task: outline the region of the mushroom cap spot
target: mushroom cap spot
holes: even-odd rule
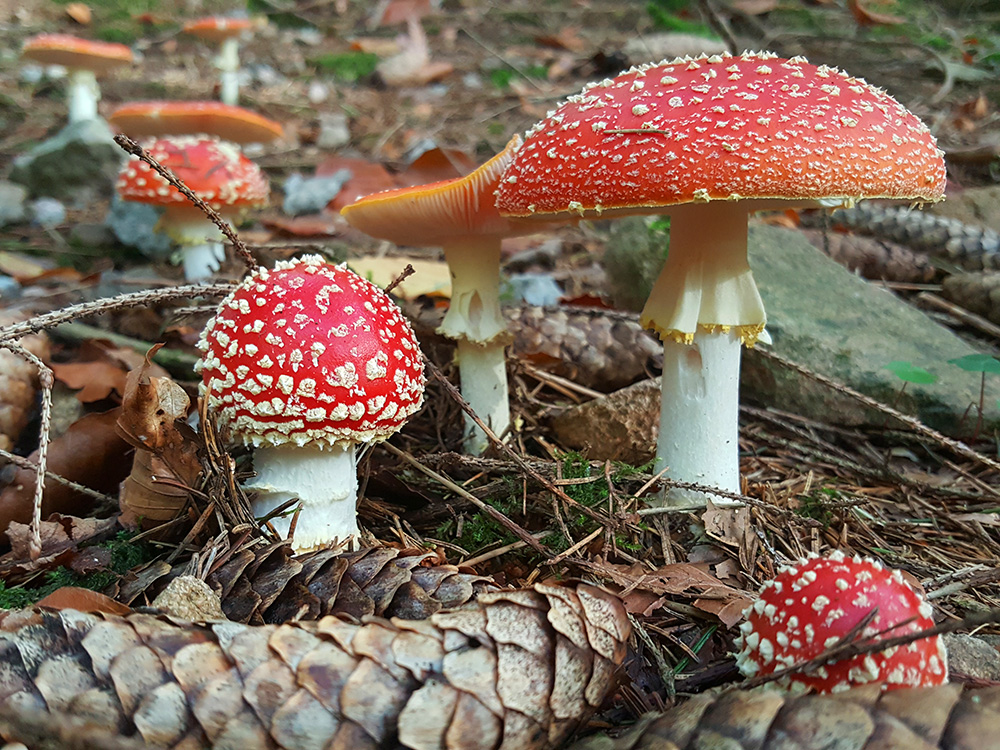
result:
[[[864,638],[884,630],[878,640],[914,633],[934,626],[931,609],[901,575],[868,558],[849,558],[837,551],[825,557],[811,557],[781,571],[775,578],[762,586],[757,600],[743,612],[746,619],[736,640],[738,665],[745,675],[763,675],[815,658],[842,639],[876,607],[879,611],[861,633]],[[829,692],[875,681],[884,683],[884,689],[939,685],[947,682],[947,668],[940,636],[918,640],[904,646],[825,664],[822,670],[785,676],[779,681],[783,686]],[[759,644],[766,640],[774,647],[769,654],[762,654]],[[894,627],[913,618],[911,623]]]
[[[110,124],[134,138],[152,136],[156,137],[199,134],[213,136],[240,144],[269,142],[284,136],[281,124],[248,109],[215,101],[181,101],[149,100],[127,103],[117,108],[108,119]]]
[[[926,126],[888,94],[846,73],[797,58],[788,61],[767,53],[746,53],[740,56],[715,56],[638,66],[612,79],[588,85],[581,94],[569,98],[529,132],[499,184],[497,206],[502,215],[519,217],[645,211],[693,201],[752,199],[855,199],[877,197],[935,201],[943,197],[946,176],[943,155]]]
[[[339,445],[384,440],[397,431],[422,404],[425,381],[421,351],[412,329],[395,304],[382,290],[343,266],[331,265],[318,256],[308,256],[251,273],[222,303],[200,336],[202,392],[221,430],[250,445],[313,444]]]
[[[26,41],[22,50],[22,56],[47,65],[61,65],[69,69],[91,70],[97,73],[102,73],[112,68],[133,62],[133,54],[131,49],[124,44],[93,41],[66,34],[47,33],[34,36]]]
[[[269,193],[269,182],[258,166],[244,156],[235,145],[215,138],[192,136],[157,139],[143,144],[151,157],[170,170],[199,197],[215,209],[223,212],[266,205]],[[132,156],[120,170],[115,189],[124,200],[162,205],[190,206],[187,198],[138,157]]]

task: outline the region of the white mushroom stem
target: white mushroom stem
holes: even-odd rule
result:
[[[73,123],[96,119],[98,115],[97,110],[97,104],[100,98],[100,92],[95,73],[89,70],[77,69],[68,70],[67,90],[68,122]]]
[[[225,249],[222,241],[223,235],[217,226],[199,211],[195,214],[185,208],[178,211],[171,211],[169,207],[161,220],[161,227],[180,247],[185,278],[187,281],[196,282],[211,278],[220,268],[225,258]]]
[[[480,418],[499,436],[508,428],[510,421],[508,390],[504,351],[507,337],[505,323],[499,301],[500,265],[500,239],[487,237],[444,245],[444,254],[451,273],[452,287],[450,306],[438,331],[458,342],[457,355],[462,395]],[[482,430],[466,414],[464,449],[470,454],[479,455],[487,448],[488,441]]]
[[[238,76],[239,66],[238,46],[238,37],[231,37],[224,40],[221,45],[220,52],[215,61],[216,66],[220,71],[220,98],[223,103],[234,106],[238,104],[239,94],[239,80]]]
[[[356,509],[358,485],[355,446],[331,447],[324,444],[310,444],[303,446],[285,444],[280,446],[266,446],[257,448],[254,453],[255,477],[244,485],[247,490],[257,492],[253,502],[254,515],[261,518],[293,498],[300,500],[300,508],[292,542],[295,552],[303,552],[327,546],[335,540],[339,543],[353,543],[359,535]],[[280,537],[287,538],[295,509],[293,505],[289,512],[270,520]]]
[[[672,211],[669,256],[642,313],[643,324],[656,330],[665,341],[660,427],[654,471],[669,467],[665,476],[672,480],[713,486],[729,492],[739,491],[738,418],[740,343],[754,341],[763,328],[766,316],[747,261],[747,205],[720,201],[705,205],[683,207]],[[708,497],[719,505],[733,502],[712,494],[674,489],[667,492],[663,504],[676,507],[704,506]]]

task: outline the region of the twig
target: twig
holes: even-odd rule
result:
[[[389,294],[407,278],[415,273],[415,270],[411,264],[407,264],[401,272],[387,285],[383,291],[387,294]]]
[[[474,566],[507,553],[527,546],[526,542],[522,541],[518,541],[494,549],[474,557],[460,561],[460,564],[464,566]],[[547,529],[532,535],[537,539],[542,539],[554,533],[552,529]]]
[[[55,336],[74,341],[83,341],[93,339],[106,339],[117,347],[131,349],[145,355],[155,344],[140,340],[93,326],[76,322],[60,323],[52,332]],[[150,359],[176,375],[190,376],[199,357],[180,350],[162,347]]]
[[[986,319],[967,310],[931,292],[924,291],[917,294],[913,300],[923,307],[932,307],[942,310],[963,323],[978,329],[983,333],[1000,340],[1000,327]]]
[[[545,93],[544,89],[533,79],[518,65],[505,58],[502,54],[487,44],[477,35],[467,28],[460,29],[472,40],[490,54],[494,56],[512,70],[514,71],[539,92]]]
[[[125,134],[118,134],[114,136],[115,143],[128,153],[135,156],[150,166],[165,180],[182,194],[196,207],[204,213],[215,224],[231,243],[249,270],[254,271],[258,269],[259,265],[230,224],[226,221],[210,206],[192,191],[170,170],[166,168],[149,155],[147,151]]]
[[[451,480],[417,461],[411,454],[396,447],[389,443],[383,443],[382,446],[391,453],[402,459],[427,476],[433,479],[489,515],[513,533],[527,545],[536,551],[548,557],[552,557],[553,552],[543,545],[530,533],[503,514],[488,504],[482,501]]]
[[[763,356],[849,397],[879,412],[895,418],[917,433],[937,443],[968,459],[1000,472],[1000,463],[978,452],[961,442],[950,438],[931,428],[914,418],[895,410],[875,399],[865,395],[846,385],[813,371],[774,352],[760,347],[756,350]]]
[[[18,339],[24,336],[84,317],[135,307],[145,307],[167,301],[200,296],[224,296],[230,293],[235,285],[227,283],[204,285],[186,285],[163,289],[141,291],[69,306],[52,312],[35,316],[25,321],[0,328],[0,344]]]

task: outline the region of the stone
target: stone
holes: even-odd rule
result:
[[[9,181],[0,181],[0,227],[24,221],[26,217],[25,203],[28,195],[27,189],[23,186]]]
[[[352,140],[347,116],[341,112],[320,112],[318,115],[319,129],[315,145],[320,148],[334,150],[345,146]]]
[[[42,142],[15,159],[10,175],[11,181],[24,185],[32,197],[50,197],[69,202],[73,205],[86,205],[96,198],[110,195],[125,154],[113,141],[113,134],[106,122],[97,118],[69,124],[54,136]]]
[[[117,194],[113,194],[109,211],[105,222],[119,242],[126,246],[135,248],[148,257],[160,259],[165,258],[172,252],[173,244],[168,235],[155,231],[163,209],[152,205],[121,200]]]
[[[947,650],[949,670],[953,675],[961,675],[966,678],[978,679],[992,681],[1000,681],[1000,653],[993,646],[977,637],[964,634],[950,633],[942,636]]]
[[[67,214],[65,205],[61,201],[47,197],[43,197],[33,200],[28,206],[32,219],[32,225],[39,226],[45,228],[52,228],[60,225],[65,222]]]
[[[321,212],[341,190],[343,186],[352,176],[352,171],[345,169],[341,169],[330,175],[305,178],[300,173],[294,173],[287,178],[284,185],[285,196],[282,209],[285,214],[295,216]]]
[[[113,231],[107,224],[97,223],[78,223],[73,226],[70,232],[69,241],[72,245],[91,248],[106,247],[115,245],[117,241]]]
[[[763,298],[774,352],[879,400],[917,418],[929,426],[960,438],[972,428],[971,422],[962,418],[971,403],[978,403],[981,378],[947,362],[978,351],[924,313],[878,285],[854,275],[818,251],[797,231],[765,225],[752,225],[749,237],[750,264]],[[744,398],[830,423],[876,427],[886,422],[884,416],[835,391],[767,359],[750,349],[745,352],[741,382]],[[908,361],[939,376],[934,384],[908,383],[905,392],[899,397],[903,381],[884,367],[892,361]],[[1000,421],[996,408],[987,407],[985,418],[988,426]]]

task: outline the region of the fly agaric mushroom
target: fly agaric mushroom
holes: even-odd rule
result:
[[[213,16],[194,20],[184,24],[183,31],[209,42],[220,44],[220,51],[215,60],[215,65],[220,71],[220,99],[224,104],[237,105],[239,96],[239,58],[238,49],[240,36],[252,28],[252,24],[249,19]]]
[[[741,56],[716,55],[641,66],[585,88],[532,128],[500,182],[497,204],[501,215],[519,217],[607,218],[619,215],[665,213],[671,216],[669,256],[641,316],[644,325],[655,330],[664,341],[661,418],[655,472],[667,468],[666,478],[716,487],[731,493],[739,491],[738,434],[738,395],[740,344],[753,345],[765,325],[764,309],[747,262],[747,216],[754,211],[853,201],[864,198],[903,198],[915,201],[940,201],[946,184],[943,154],[922,122],[887,94],[836,69],[763,53],[746,53]],[[683,507],[705,504],[706,495],[675,488],[668,493],[665,504]]]
[[[873,609],[878,612],[857,637],[881,640],[918,632],[934,626],[931,607],[904,579],[898,570],[888,570],[875,560],[834,552],[827,556],[801,560],[762,586],[757,600],[743,612],[746,619],[736,640],[738,667],[746,677],[765,675],[814,659],[846,637]],[[825,693],[845,690],[863,684],[881,682],[884,690],[946,684],[948,675],[945,647],[939,635],[896,647],[827,664],[811,672],[783,676],[778,683],[792,689]]]
[[[244,156],[235,145],[207,137],[160,138],[145,145],[150,156],[173,172],[193,192],[226,219],[236,219],[245,209],[262,206],[267,203],[269,187],[267,178],[256,165]],[[182,249],[185,278],[194,281],[205,279],[218,270],[225,257],[221,231],[206,215],[144,162],[133,155],[119,173],[115,189],[123,200],[163,206],[166,210],[161,219],[162,228]]]
[[[108,119],[109,123],[132,138],[186,135],[206,135],[241,144],[270,142],[282,137],[283,129],[281,124],[242,107],[234,106],[215,101],[153,101],[130,102],[117,108]]]
[[[257,492],[253,511],[262,517],[296,496],[301,503],[292,546],[298,552],[355,539],[359,533],[356,517],[357,479],[355,446],[385,440],[397,431],[422,404],[424,384],[422,356],[415,335],[397,307],[381,289],[342,266],[329,265],[318,256],[308,256],[254,272],[222,302],[200,338],[203,397],[223,432],[254,448],[255,478],[246,487]],[[284,537],[289,534],[290,518],[274,518],[274,528]]]
[[[493,202],[498,180],[520,143],[516,137],[500,153],[465,177],[371,194],[341,209],[347,222],[369,235],[401,245],[442,247],[451,273],[452,289],[450,306],[438,332],[456,340],[461,392],[474,411],[498,436],[507,429],[510,419],[504,349],[509,339],[499,300],[501,239],[540,230],[538,224],[500,217]],[[488,444],[484,433],[467,417],[465,449],[471,454],[481,454]]]
[[[68,70],[68,83],[67,98],[69,123],[97,119],[97,103],[101,97],[96,77],[116,67],[133,62],[133,55],[130,48],[121,44],[92,41],[64,34],[41,34],[28,39],[23,47],[22,56],[45,65],[61,65]]]

